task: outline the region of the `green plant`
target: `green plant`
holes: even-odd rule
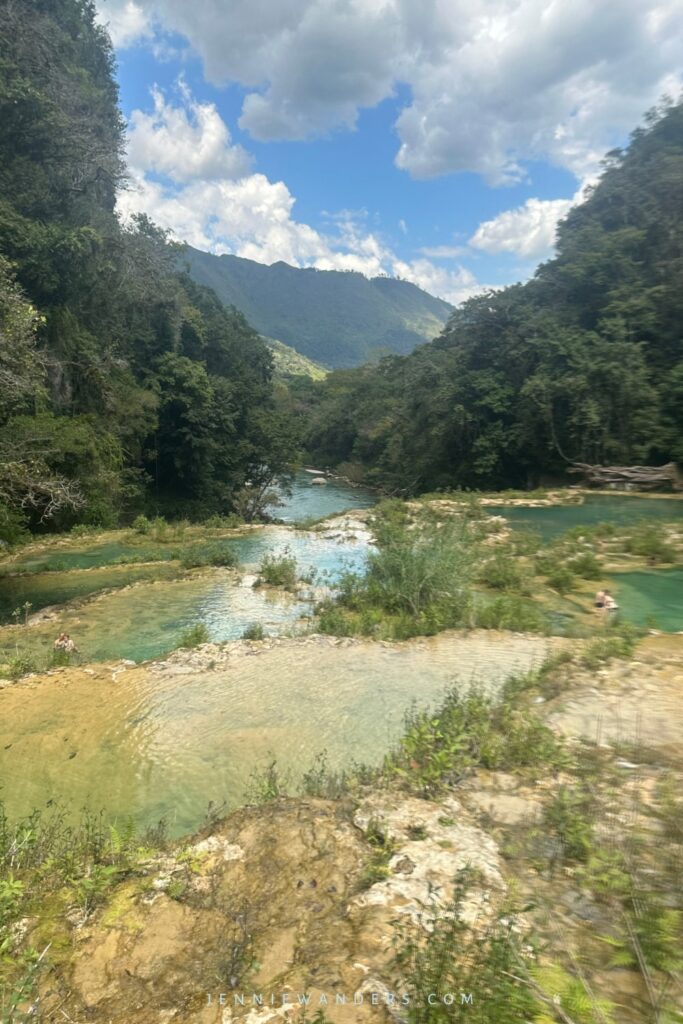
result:
[[[263,769],[257,769],[252,772],[245,793],[245,799],[248,804],[261,805],[287,796],[289,792],[290,778],[288,773],[281,773],[276,761],[273,757]]]
[[[180,902],[188,891],[188,884],[186,880],[182,879],[173,879],[168,886],[167,893],[170,899]]]
[[[599,900],[607,901],[615,899],[624,899],[632,890],[632,881],[625,856],[621,850],[615,848],[599,847],[590,852],[585,865],[581,870],[578,877],[582,884]]]
[[[568,593],[574,589],[576,580],[575,574],[572,569],[566,566],[559,566],[548,572],[546,577],[548,586],[562,595]]]
[[[552,732],[532,713],[517,707],[510,701],[496,701],[474,690],[464,695],[452,688],[436,712],[410,712],[407,717],[405,733],[397,748],[385,759],[384,772],[389,778],[397,777],[411,788],[429,794],[455,784],[468,771],[475,767],[504,770],[541,764],[556,765],[563,761],[562,750]]]
[[[329,768],[327,757],[327,752],[323,750],[316,755],[311,765],[302,774],[300,785],[300,792],[305,795],[330,799],[338,799],[347,794],[355,783],[368,774],[370,770],[360,765],[353,766],[349,771],[334,771]]]
[[[498,551],[494,556],[485,560],[480,567],[477,574],[478,581],[488,587],[508,592],[519,593],[525,593],[528,589],[528,577],[517,560],[510,556]]]
[[[140,513],[133,521],[131,525],[132,529],[137,533],[141,535],[148,535],[152,529],[152,522],[144,515]]]
[[[187,569],[208,566],[234,568],[238,563],[237,556],[230,547],[218,544],[197,544],[180,551],[180,561],[182,566]]]
[[[73,653],[71,652],[60,649],[52,649],[49,653],[47,662],[48,668],[63,667],[71,666]]]
[[[86,524],[76,524],[71,529],[70,534],[75,538],[83,538],[91,535],[97,532],[97,528],[94,526]]]
[[[593,841],[592,805],[585,791],[565,786],[561,786],[553,795],[544,809],[543,819],[546,829],[558,839],[563,859],[585,862],[589,859]]]
[[[533,1018],[534,1024],[557,1024],[558,1018],[556,1011],[561,1012],[559,1020],[567,1024],[613,1024],[615,1005],[608,1000],[597,999],[587,987],[582,977],[574,977],[557,964],[552,965],[533,966],[529,972],[534,988],[543,999],[547,1009],[540,1010]]]
[[[592,580],[597,580],[601,578],[602,572],[602,564],[596,555],[590,551],[585,551],[571,558],[567,564],[573,573],[585,579]]]
[[[680,970],[683,965],[682,941],[683,935],[682,924],[683,918],[679,910],[666,907],[655,893],[639,893],[634,897],[633,904],[628,910],[625,919],[625,931],[616,936],[602,936],[603,940],[615,950],[609,965],[613,967],[640,967],[641,971],[655,971],[669,973]]]
[[[444,1024],[461,1021],[471,1024],[507,1024],[535,1020],[535,1013],[542,1009],[527,980],[527,972],[522,955],[522,938],[517,926],[515,908],[506,907],[487,924],[471,925],[463,911],[467,898],[478,882],[475,872],[466,870],[458,873],[452,899],[443,907],[436,893],[423,905],[417,923],[399,924],[396,929],[393,967],[396,979],[396,990],[407,993],[409,1005],[401,1010],[409,1024]]]
[[[298,577],[296,560],[293,556],[286,554],[279,556],[267,554],[262,560],[259,569],[259,583],[274,586],[278,586],[290,590],[296,587]]]
[[[11,873],[5,878],[0,878],[0,938],[1,936],[1,931],[6,925],[10,921],[17,917],[23,900],[25,889],[24,884],[19,880],[14,878]]]
[[[217,530],[233,529],[243,524],[243,519],[234,513],[226,514],[215,514],[210,516],[205,520],[203,525],[208,529]]]
[[[675,548],[662,537],[661,528],[644,523],[635,529],[626,541],[626,550],[633,554],[644,557],[653,562],[674,562],[676,558]]]
[[[99,905],[104,902],[107,895],[119,877],[119,868],[115,865],[93,864],[87,874],[72,880],[76,898],[83,912],[87,916]]]
[[[483,629],[506,629],[521,632],[536,632],[545,633],[549,632],[549,624],[541,609],[532,602],[518,595],[507,594],[491,599],[483,598],[475,603],[472,618],[473,624]]]
[[[596,637],[585,646],[580,660],[585,667],[591,669],[597,668],[605,662],[613,658],[622,659],[629,658],[633,653],[638,633],[632,628],[625,626],[616,626],[611,628],[602,636]]]
[[[23,653],[19,653],[8,659],[6,672],[10,679],[16,680],[28,674],[39,671],[35,659],[28,654]]]
[[[210,641],[210,634],[205,624],[201,623],[196,623],[183,631],[179,638],[177,646],[182,649],[191,649],[197,647]]]
[[[371,848],[371,853],[366,861],[359,880],[359,887],[362,891],[389,877],[391,873],[389,863],[395,851],[395,844],[387,832],[379,821],[372,819],[368,824],[365,833],[366,840]]]
[[[263,626],[259,623],[254,623],[245,628],[242,634],[242,639],[253,641],[262,641],[265,637],[265,632]]]

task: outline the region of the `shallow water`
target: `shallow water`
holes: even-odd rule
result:
[[[302,472],[296,475],[291,494],[282,496],[282,505],[270,509],[272,515],[285,522],[301,522],[307,520],[315,520],[353,509],[364,509],[376,504],[378,497],[376,493],[361,487],[353,487],[340,481],[329,480],[324,486],[312,485],[311,481],[315,478],[312,474]]]
[[[87,571],[52,572],[21,576],[0,577],[0,624],[13,622],[13,611],[20,609],[23,617],[23,604],[28,601],[31,605],[30,613],[51,605],[58,605],[80,598],[84,598],[109,588],[118,588],[143,580],[165,579],[177,572],[171,565],[156,564],[152,565],[135,565],[100,568]]]
[[[29,680],[0,691],[0,771],[9,812],[14,816],[45,805],[48,799],[66,801],[75,811],[86,804],[111,816],[133,814],[142,825],[166,817],[175,835],[198,827],[210,801],[234,806],[242,801],[251,772],[273,758],[296,778],[312,763],[316,754],[326,748],[331,766],[348,764],[352,760],[377,763],[402,730],[405,710],[416,700],[421,706],[438,701],[447,685],[457,679],[464,687],[476,680],[489,688],[498,686],[509,673],[536,665],[550,649],[548,639],[489,633],[449,634],[398,645],[329,640],[287,641],[255,654],[233,652],[216,668],[168,663],[129,669],[112,679],[109,671],[94,678],[78,672],[53,676],[34,684]]]
[[[62,631],[68,632],[76,643],[83,660],[87,662],[124,658],[139,661],[156,657],[176,648],[184,631],[198,623],[206,625],[211,641],[237,640],[248,626],[259,622],[268,636],[296,629],[297,620],[310,611],[310,605],[277,591],[253,588],[250,581],[241,587],[234,572],[217,568],[187,579],[158,581],[106,594],[79,608],[63,610],[56,619],[31,627],[30,634],[33,651],[40,651],[46,657],[57,634]]]
[[[36,572],[36,570],[63,571],[97,568],[110,565],[121,558],[135,557],[149,562],[171,560],[175,549],[179,547],[181,543],[166,546],[145,542],[142,538],[139,542],[120,539],[103,542],[77,541],[72,545],[33,551],[25,556],[16,558],[11,565],[12,572]]]
[[[551,540],[568,530],[578,526],[594,526],[600,523],[609,522],[619,525],[631,525],[645,519],[649,521],[660,522],[683,520],[683,500],[663,499],[628,496],[588,495],[582,504],[537,507],[505,506],[490,508],[491,514],[504,516],[512,526],[533,530],[539,533],[544,541]]]
[[[637,625],[653,627],[669,632],[683,631],[683,569],[675,568],[653,571],[647,570],[613,573],[611,577],[614,593],[620,608],[620,613],[622,618]]]

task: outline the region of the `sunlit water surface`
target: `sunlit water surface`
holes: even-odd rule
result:
[[[551,642],[544,638],[479,632],[464,636],[448,634],[398,645],[326,640],[288,641],[257,654],[231,654],[227,664],[213,668],[156,664],[92,677],[79,672],[53,676],[34,684],[30,679],[0,692],[0,774],[9,811],[16,816],[55,799],[73,807],[104,808],[110,817],[132,814],[144,825],[166,817],[174,834],[198,827],[210,801],[235,805],[242,802],[251,773],[272,758],[296,780],[324,748],[333,767],[356,760],[376,764],[402,730],[405,710],[415,701],[422,706],[435,702],[452,681],[466,687],[474,681],[493,689],[512,671],[526,670],[543,658]]]

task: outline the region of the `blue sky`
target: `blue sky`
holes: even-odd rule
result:
[[[681,19],[676,17],[677,0],[572,1],[572,5],[542,0],[330,0],[99,0],[100,17],[109,25],[116,48],[122,107],[129,124],[128,152],[132,187],[120,200],[123,215],[142,209],[177,236],[203,248],[257,259],[403,276],[455,303],[484,288],[527,278],[540,260],[551,256],[555,225],[598,172],[601,154],[626,140],[646,109],[663,94],[680,91]]]

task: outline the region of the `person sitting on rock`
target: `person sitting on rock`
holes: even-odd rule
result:
[[[605,602],[606,592],[603,590],[599,590],[595,596],[594,606],[597,610],[602,611],[605,607]]]

